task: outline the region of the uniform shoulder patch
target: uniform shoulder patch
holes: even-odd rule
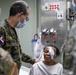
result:
[[[0,35],[0,45],[4,43],[5,40],[3,36]]]

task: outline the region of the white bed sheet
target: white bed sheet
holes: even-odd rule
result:
[[[21,66],[21,68],[19,74],[20,75],[29,75],[30,68],[24,67],[26,66]]]

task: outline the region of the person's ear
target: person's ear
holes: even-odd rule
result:
[[[21,12],[20,15],[21,17],[23,14],[23,12]]]
[[[19,22],[21,19],[21,15],[22,17],[23,12],[16,14],[16,20],[17,18]]]
[[[21,12],[16,15],[19,17],[21,17],[23,14],[23,12]]]

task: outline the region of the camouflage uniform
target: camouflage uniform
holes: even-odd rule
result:
[[[64,44],[63,50],[64,52],[64,58],[63,56],[64,60],[63,63],[64,71],[64,75],[71,75],[69,74],[74,75],[76,75],[76,20],[75,20],[73,25],[69,31],[67,35],[67,38]]]
[[[33,64],[35,61],[34,59],[33,59],[29,56],[23,53],[22,52],[20,44],[18,38],[15,28],[13,28],[9,25],[7,21],[6,20],[0,23],[0,36],[4,38],[4,43],[0,44],[0,48],[1,46],[2,48],[10,53],[13,59],[17,64],[18,65],[18,69],[20,69],[21,64],[21,60],[22,61]]]
[[[9,53],[10,52],[5,51],[4,49],[0,48],[0,75],[18,75],[18,72],[17,65],[13,60]]]

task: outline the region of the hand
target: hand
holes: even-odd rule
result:
[[[35,60],[35,63],[42,61],[40,60]]]

